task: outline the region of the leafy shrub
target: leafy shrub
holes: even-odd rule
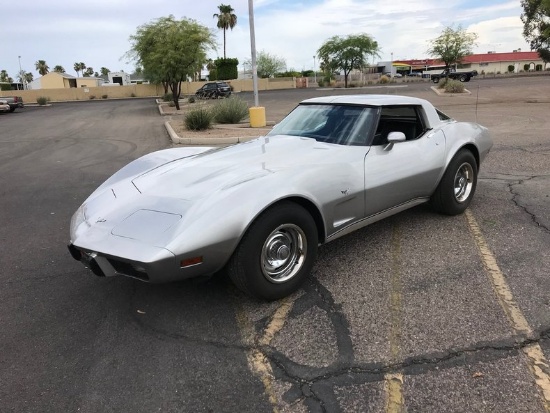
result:
[[[358,86],[354,83],[349,83],[348,86],[350,88],[354,88]]]
[[[164,94],[163,98],[162,98],[164,102],[168,102],[173,101],[173,94],[169,92],[169,93]]]
[[[465,89],[464,85],[460,82],[455,80],[449,79],[445,82],[444,90],[445,88],[445,92],[450,93],[463,93]]]
[[[195,98],[194,96],[190,96],[188,99],[188,103],[195,103]]]
[[[131,97],[136,97],[136,95],[133,91],[130,96]]]
[[[48,98],[43,96],[39,97],[38,96],[37,100],[36,100],[39,105],[42,106],[46,105],[48,101]]]
[[[385,84],[390,82],[390,78],[388,76],[384,75],[382,75],[379,80],[379,83]]]
[[[102,99],[107,99],[108,97],[107,93],[106,95],[105,93],[103,96],[102,94]]]
[[[448,78],[441,78],[438,84],[438,89],[445,89],[446,85],[449,80]]]
[[[216,122],[224,124],[234,124],[239,122],[248,117],[248,106],[246,102],[239,98],[233,97],[221,100],[218,100],[212,109],[213,118]]]
[[[318,86],[320,87],[324,87],[325,83],[323,79],[319,78],[317,82]]]
[[[191,110],[186,114],[184,119],[184,123],[187,129],[196,131],[209,129],[211,127],[213,119],[213,114],[207,109],[202,106]]]
[[[508,67],[507,68],[509,73],[514,72],[514,68],[515,69],[514,65],[508,65]]]
[[[96,98],[96,96],[94,95],[90,95],[89,98],[90,99],[92,100]]]
[[[542,71],[542,64],[537,64],[535,68],[536,71]]]
[[[524,71],[529,71],[530,67],[530,65],[528,64],[524,64],[523,69],[524,67]]]
[[[175,102],[171,101],[168,103],[169,108],[170,107],[175,107]]]

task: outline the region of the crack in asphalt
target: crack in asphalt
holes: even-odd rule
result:
[[[512,196],[512,201],[516,207],[520,208],[524,212],[529,215],[531,219],[537,226],[541,228],[547,232],[550,232],[550,228],[549,228],[543,223],[539,221],[536,214],[530,211],[527,206],[523,205],[520,201],[522,195],[514,190],[515,185],[516,186],[522,185],[526,182],[538,177],[539,176],[530,176],[530,177],[522,179],[518,181],[509,183],[507,185],[508,190]]]
[[[329,367],[315,367],[299,364],[269,345],[257,348],[270,362],[276,378],[291,384],[291,388],[281,397],[285,402],[292,404],[303,400],[310,412],[342,411],[335,390],[335,386],[345,386],[378,382],[384,382],[386,374],[399,372],[405,375],[419,375],[438,369],[469,365],[516,356],[518,352],[532,345],[550,340],[550,327],[528,337],[523,335],[515,335],[508,338],[489,342],[479,342],[467,347],[457,348],[405,358],[401,362],[389,363],[376,362],[368,363],[356,363],[348,324],[340,308],[335,302],[330,292],[314,278],[303,288],[307,291],[295,304],[291,316],[299,315],[314,305],[326,311],[334,327],[339,355]]]

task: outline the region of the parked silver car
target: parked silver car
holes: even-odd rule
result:
[[[457,122],[436,109],[427,101],[409,97],[381,95],[357,95],[317,98],[303,101],[265,137],[223,148],[183,147],[154,152],[134,161],[116,173],[91,194],[74,215],[71,222],[69,250],[74,257],[102,276],[123,275],[150,282],[164,282],[212,274],[224,269],[239,288],[253,296],[268,300],[278,299],[295,291],[307,277],[314,263],[318,246],[386,217],[430,200],[435,210],[448,215],[460,214],[468,207],[474,195],[479,167],[493,145],[487,129],[475,123]]]

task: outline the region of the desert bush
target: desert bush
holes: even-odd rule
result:
[[[103,96],[102,94],[102,99],[107,99],[108,97],[107,93],[106,95],[105,93]]]
[[[213,115],[211,111],[204,107],[200,106],[191,110],[186,114],[184,119],[184,123],[187,129],[196,131],[209,129],[211,127],[213,119]]]
[[[221,100],[218,100],[212,109],[213,118],[217,123],[228,124],[234,124],[239,122],[248,117],[248,106],[246,102],[239,98],[233,97]]]
[[[130,96],[131,97],[136,97],[136,95],[133,91]]]
[[[171,107],[175,107],[175,102],[171,101],[169,103],[168,101],[168,106]]]
[[[96,98],[96,96],[94,95],[90,95],[89,98],[90,99],[92,100]]]
[[[323,79],[319,78],[317,82],[318,87],[324,87],[325,83]]]
[[[195,98],[194,96],[190,96],[188,99],[188,103],[195,103]]]
[[[444,90],[445,88],[445,92],[450,93],[463,93],[465,88],[463,84],[459,81],[448,79],[445,83]]]
[[[513,66],[515,65],[508,65],[507,70],[508,68],[508,72],[514,72],[515,67]]]
[[[529,71],[530,67],[530,64],[524,64],[523,69],[524,67],[524,71]]]
[[[164,94],[162,99],[164,100],[162,101],[168,102],[173,101],[173,94],[169,92],[169,93]]]
[[[382,75],[379,80],[379,83],[383,84],[390,83],[390,78],[388,76],[384,75]]]
[[[49,100],[47,97],[41,96],[36,99],[37,103],[41,106],[46,105]]]
[[[445,89],[445,87],[447,83],[449,80],[448,78],[441,78],[439,82],[437,88],[440,89]]]

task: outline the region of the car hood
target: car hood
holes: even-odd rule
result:
[[[214,149],[194,156],[173,161],[159,166],[140,175],[132,180],[133,185],[143,194],[161,197],[172,197],[191,201],[208,195],[213,192],[222,190],[284,170],[292,168],[300,168],[321,163],[325,164],[335,157],[328,155],[327,151],[333,151],[345,147],[317,142],[313,139],[279,135],[264,137],[244,143],[224,148]]]

